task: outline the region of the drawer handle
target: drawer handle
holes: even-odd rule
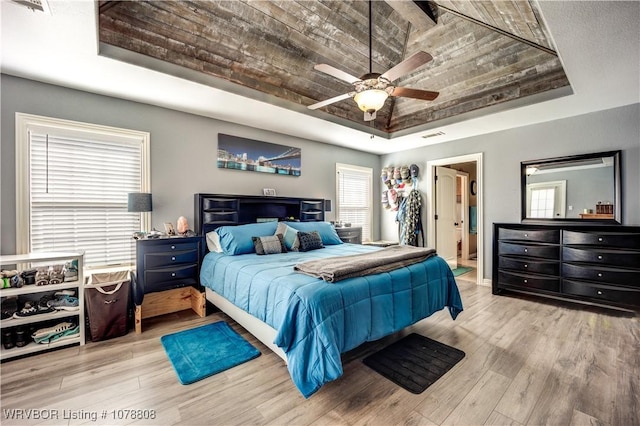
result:
[[[525,233],[524,236],[527,237],[528,237],[528,233]]]
[[[527,283],[529,281],[526,279],[524,279],[524,283]]]
[[[524,264],[524,268],[528,268],[528,264]]]
[[[602,258],[602,255],[598,255],[598,259],[601,260],[602,260],[603,256]]]
[[[599,242],[602,242],[603,240],[602,236],[601,238],[600,236],[598,239]]]
[[[602,273],[598,273],[598,275],[597,273],[598,277],[602,277]]]
[[[602,295],[604,293],[602,291],[598,290],[597,293],[598,295]]]
[[[172,245],[171,248],[173,251],[175,249],[175,245]]]
[[[526,249],[525,247],[524,252],[527,253],[528,251],[527,247]]]
[[[176,275],[176,273],[174,272],[170,274],[172,275],[170,276],[175,277]]]
[[[174,261],[176,260],[176,257],[174,256],[172,256],[171,260]]]

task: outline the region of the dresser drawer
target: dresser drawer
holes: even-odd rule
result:
[[[335,228],[336,232],[341,240],[346,243],[358,244],[362,243],[362,227],[340,228]]]
[[[198,263],[199,252],[196,248],[189,250],[178,250],[170,252],[147,253],[144,258],[145,268],[149,269],[158,267],[176,265]]]
[[[563,231],[563,245],[589,245],[607,247],[625,248],[632,249],[640,249],[640,234],[636,234],[613,232],[590,232],[568,231]]]
[[[562,292],[566,294],[587,297],[603,301],[607,301],[629,306],[640,306],[640,289],[627,288],[612,286],[604,284],[600,284],[584,282],[573,280],[564,279],[562,285]]]
[[[518,287],[524,289],[532,289],[543,290],[553,292],[558,292],[560,288],[560,279],[557,277],[548,277],[540,275],[531,275],[509,272],[500,270],[498,276],[499,286]]]
[[[198,272],[198,264],[190,264],[181,266],[166,268],[148,269],[144,271],[144,292],[147,293],[165,290],[167,289],[194,285],[198,284],[197,276]]]
[[[553,243],[558,244],[560,241],[560,230],[533,230],[519,229],[499,228],[498,239],[503,240],[525,241],[549,243]]]
[[[499,268],[523,272],[544,274],[549,275],[559,275],[560,267],[559,261],[550,261],[527,259],[515,258],[504,256],[499,256]]]
[[[559,259],[559,246],[549,245],[525,244],[509,243],[500,241],[499,244],[499,253],[502,255],[516,255],[549,259]]]
[[[567,278],[582,279],[592,281],[630,286],[634,286],[640,288],[640,269],[635,270],[631,269],[624,269],[605,266],[594,265],[563,263],[562,268],[562,276]]]
[[[562,258],[564,262],[581,262],[608,265],[627,267],[631,268],[640,266],[640,251],[621,250],[597,248],[584,248],[568,247],[564,246],[562,253]]]

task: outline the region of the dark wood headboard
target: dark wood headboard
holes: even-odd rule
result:
[[[195,232],[202,236],[220,226],[229,225],[237,225],[253,223],[263,220],[280,220],[325,221],[324,208],[324,199],[263,196],[207,194],[197,193],[194,197],[194,210]]]

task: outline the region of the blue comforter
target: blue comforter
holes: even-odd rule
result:
[[[229,256],[219,253],[207,253],[201,269],[201,283],[242,309],[266,323],[277,331],[275,344],[283,349],[288,359],[288,368],[293,381],[303,395],[308,398],[324,384],[341,376],[343,372],[340,355],[368,341],[373,341],[398,331],[447,307],[453,319],[463,310],[462,302],[451,270],[442,258],[434,256],[422,262],[389,272],[330,283],[294,271],[293,265],[308,260],[362,253],[379,249],[375,247],[342,243],[305,253],[293,252],[260,256],[255,254]]]

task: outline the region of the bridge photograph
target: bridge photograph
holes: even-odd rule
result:
[[[223,134],[218,134],[217,166],[220,168],[295,176],[301,176],[301,149],[272,143]]]

